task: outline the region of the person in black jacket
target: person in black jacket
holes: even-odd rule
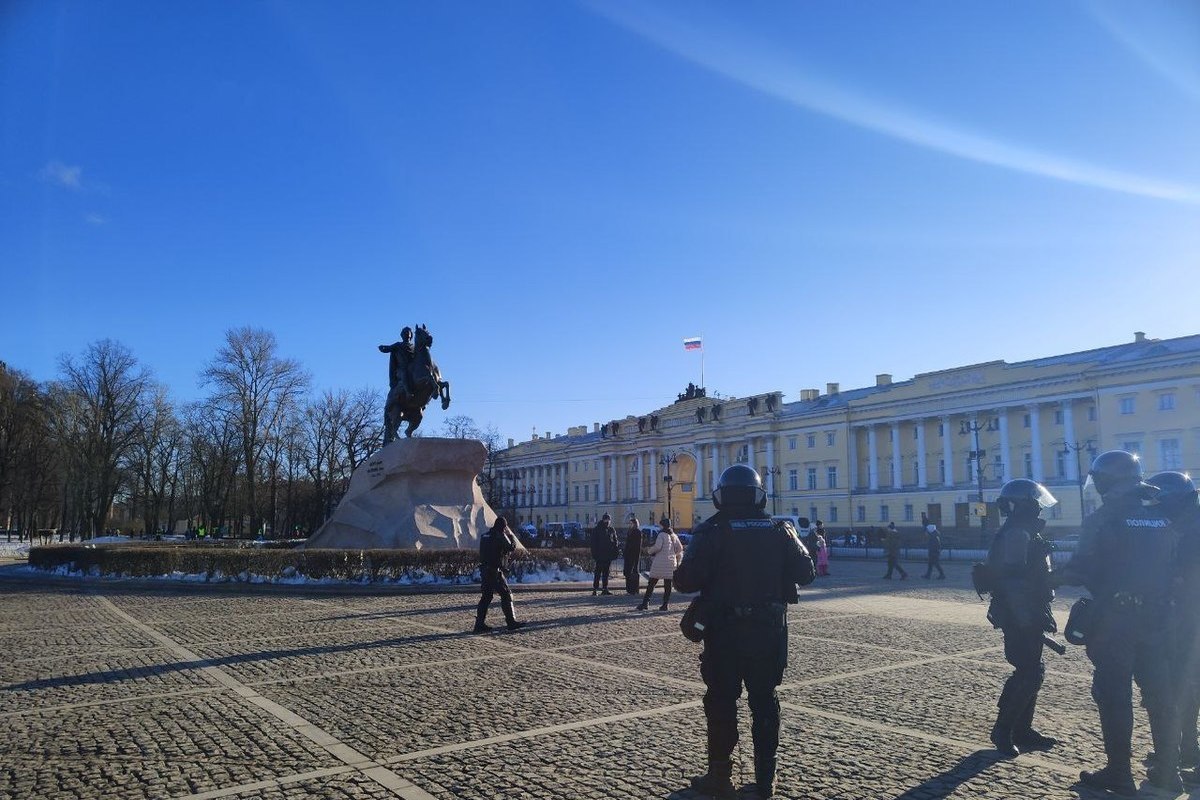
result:
[[[612,594],[608,589],[609,574],[612,560],[617,556],[619,546],[616,532],[611,523],[611,516],[606,513],[592,530],[590,544],[594,562],[593,597],[602,589],[601,594],[606,595]]]
[[[642,543],[642,534],[639,522],[636,517],[632,517],[625,538],[623,553],[623,561],[626,593],[630,595],[638,595],[640,588],[640,562]]]
[[[945,574],[940,561],[941,553],[941,539],[936,524],[932,523],[927,523],[925,527],[928,541],[928,551],[927,570],[924,576],[925,579],[930,579],[933,571],[936,568],[939,574],[938,579],[945,579]]]
[[[1098,708],[1107,763],[1101,770],[1080,772],[1082,785],[1130,797],[1137,792],[1131,773],[1132,682],[1136,679],[1142,691],[1142,701],[1147,710],[1156,759],[1148,771],[1149,782],[1157,788],[1178,793],[1183,789],[1178,769],[1180,742],[1169,655],[1172,637],[1170,609],[1175,552],[1175,532],[1161,509],[1152,504],[1159,490],[1142,481],[1141,463],[1136,455],[1116,449],[1100,454],[1092,463],[1088,479],[1102,498],[1102,507],[1085,519],[1076,554],[1060,573],[1057,584],[1085,585],[1093,597],[1091,630],[1086,633],[1087,656],[1094,666],[1092,694]]]
[[[1195,483],[1186,473],[1166,471],[1147,478],[1145,482],[1159,489],[1157,505],[1170,520],[1179,535],[1175,561],[1176,569],[1173,636],[1173,678],[1178,720],[1181,733],[1180,762],[1184,783],[1193,785],[1200,781],[1200,745],[1198,741],[1197,720],[1200,715],[1200,616],[1196,610],[1200,608],[1200,501]]]
[[[992,596],[987,619],[1003,632],[1005,658],[1015,670],[1006,681],[998,702],[998,714],[990,735],[991,740],[1002,755],[1013,757],[1021,751],[1047,749],[1057,744],[1056,740],[1038,733],[1032,726],[1038,695],[1044,679],[1043,633],[1058,630],[1050,607],[1054,594],[1050,584],[1050,546],[1040,535],[1046,523],[1039,517],[1042,510],[1053,506],[1058,502],[1040,483],[1024,478],[1007,481],[1001,488],[996,504],[1006,520],[995,536],[987,556],[987,566],[992,578]]]
[[[798,601],[797,585],[811,584],[815,573],[813,563],[790,522],[776,523],[763,511],[767,499],[759,475],[747,465],[735,464],[723,472],[712,495],[718,512],[693,530],[692,540],[674,574],[674,583],[682,592],[701,592],[701,600],[710,608],[700,672],[705,685],[704,707],[707,724],[707,773],[692,780],[692,788],[721,800],[738,797],[732,783],[731,754],[738,740],[736,703],[745,683],[751,711],[755,766],[755,790],[759,797],[773,797],[780,721],[777,693],[787,662],[787,604]]]
[[[492,527],[480,537],[480,554],[481,598],[478,604],[474,633],[484,633],[493,629],[485,621],[487,612],[494,595],[499,594],[508,630],[516,630],[527,624],[516,620],[511,590],[508,587],[504,570],[505,559],[513,552],[524,553],[525,549],[508,527],[506,517],[498,516]]]

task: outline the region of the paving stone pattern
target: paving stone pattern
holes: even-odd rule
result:
[[[518,612],[532,624],[523,631],[470,635],[476,597],[468,592],[417,594],[305,591],[236,591],[200,586],[135,591],[110,582],[51,588],[0,581],[0,798],[217,798],[406,800],[663,798],[693,800],[687,777],[703,772],[705,735],[698,665],[699,648],[678,635],[678,619],[689,598],[676,595],[669,612],[634,610],[639,598],[622,593],[597,597],[581,585],[554,592],[519,586]],[[846,561],[808,590],[790,613],[790,659],[780,696],[783,705],[779,797],[821,799],[1100,798],[1075,784],[1079,769],[1101,765],[1103,757],[1095,709],[1089,695],[1090,666],[1077,647],[1062,658],[1051,654],[1038,717],[1040,729],[1063,740],[1052,752],[999,761],[986,739],[1007,669],[998,633],[985,620],[986,607],[968,588],[966,569],[955,563],[944,582],[881,580],[879,563]],[[734,780],[753,778],[749,716],[743,700]],[[1149,748],[1144,712],[1138,708],[1134,749]],[[1071,597],[1056,604],[1062,618]],[[502,624],[497,603],[490,621]]]

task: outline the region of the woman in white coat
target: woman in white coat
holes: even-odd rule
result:
[[[643,611],[648,610],[648,605],[654,588],[660,578],[663,582],[663,601],[658,610],[667,611],[672,590],[672,580],[674,571],[681,561],[684,550],[683,544],[669,523],[665,523],[653,545],[645,552],[653,557],[649,573],[647,588],[641,604],[636,608]]]

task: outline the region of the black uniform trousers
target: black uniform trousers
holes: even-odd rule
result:
[[[998,703],[999,709],[997,726],[1019,736],[1030,733],[1038,694],[1044,680],[1044,662],[1042,658],[1044,645],[1043,631],[1035,627],[1006,626],[1002,628],[1005,659],[1015,669],[1005,683]]]
[[[1200,715],[1200,630],[1194,616],[1189,613],[1186,620],[1178,620],[1177,627],[1173,670],[1177,703],[1176,711],[1181,733],[1181,764],[1188,766],[1200,764],[1200,742],[1198,738],[1197,722]],[[1181,615],[1182,609],[1176,607],[1176,614]]]
[[[1119,603],[1108,600],[1097,603],[1094,627],[1087,644],[1087,654],[1094,667],[1092,697],[1097,704],[1108,763],[1116,769],[1127,772],[1130,767],[1132,730],[1133,724],[1132,681],[1138,682],[1149,719],[1154,748],[1160,764],[1167,770],[1177,767],[1179,751],[1179,729],[1176,703],[1171,691],[1170,626],[1166,608]]]
[[[593,591],[602,589],[607,592],[610,571],[611,567],[611,559],[607,560],[595,560],[593,583]]]
[[[501,606],[507,623],[511,625],[515,622],[512,594],[503,571],[500,567],[481,566],[481,575],[482,593],[477,609],[477,626],[484,624],[488,609],[495,595],[499,594],[501,601]]]
[[[736,704],[745,683],[751,715],[755,760],[759,770],[769,763],[769,774],[773,774],[780,729],[780,708],[776,689],[782,681],[787,662],[787,645],[786,608],[781,604],[774,604],[759,612],[743,616],[722,612],[711,622],[701,659],[701,676],[707,688],[703,702],[707,723],[709,775],[728,778],[732,772],[731,754],[738,741]]]
[[[934,569],[938,571],[940,577],[944,579],[945,575],[940,558],[940,551],[931,551],[928,555],[927,570],[924,578],[930,578]]]

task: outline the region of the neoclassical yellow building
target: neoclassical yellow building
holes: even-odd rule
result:
[[[713,512],[709,499],[714,479],[730,463],[748,462],[762,473],[769,489],[768,511],[823,520],[830,529],[917,525],[927,518],[947,531],[979,526],[981,513],[992,530],[998,521],[993,501],[1002,482],[1013,477],[1030,477],[1047,485],[1061,502],[1050,513],[1050,526],[1075,527],[1099,499],[1082,488],[1093,455],[1116,447],[1140,453],[1148,473],[1169,469],[1200,472],[1200,335],[1158,341],[1139,332],[1126,344],[1015,363],[995,361],[921,374],[903,382],[881,373],[873,386],[842,391],[837,383],[801,391],[798,401],[784,402],[781,391],[740,398],[710,398],[691,388],[672,404],[647,412],[510,445],[496,459],[504,507],[515,512],[519,523],[577,522],[586,527],[608,512],[618,527],[631,512],[646,524],[669,513],[677,528],[686,529]]]

